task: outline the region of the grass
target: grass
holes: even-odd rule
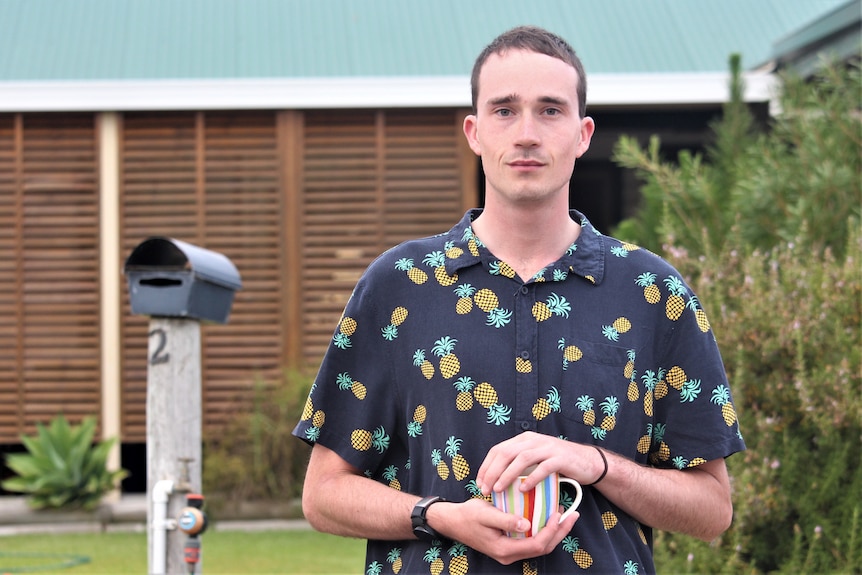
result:
[[[331,574],[363,572],[365,540],[347,539],[305,530],[252,532],[236,531],[210,531],[201,536],[202,566],[206,574]],[[75,575],[98,574],[138,574],[147,572],[147,533],[108,533],[25,535],[0,537],[0,574],[29,572],[39,572]],[[70,566],[65,565],[83,557],[89,558],[88,562]]]

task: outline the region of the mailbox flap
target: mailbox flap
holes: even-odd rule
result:
[[[163,237],[151,237],[137,246],[126,260],[125,273],[138,271],[157,272],[161,270],[174,272],[184,270],[191,271],[194,275],[207,281],[236,291],[242,287],[239,272],[231,260],[222,254],[193,245],[176,239]]]

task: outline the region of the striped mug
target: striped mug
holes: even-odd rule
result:
[[[517,538],[532,537],[547,524],[549,518],[558,510],[560,503],[560,483],[566,483],[572,485],[576,493],[574,501],[563,514],[563,520],[574,512],[582,500],[582,488],[577,481],[561,476],[557,473],[552,473],[527,492],[522,492],[520,487],[526,479],[527,475],[520,475],[504,492],[492,492],[492,503],[500,510],[529,520],[531,525],[530,530],[524,533],[510,532],[506,534],[510,537]]]

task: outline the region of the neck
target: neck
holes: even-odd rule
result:
[[[495,256],[510,265],[522,280],[526,281],[542,269],[560,258],[580,234],[581,226],[569,216],[568,206],[551,205],[542,207],[532,206],[525,208],[505,206],[487,202],[483,212],[472,224],[474,232]]]

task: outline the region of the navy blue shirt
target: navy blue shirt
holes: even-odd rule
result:
[[[560,259],[524,283],[507,263],[498,260],[472,232],[471,222],[482,211],[472,210],[446,234],[406,242],[384,253],[372,263],[358,283],[338,325],[294,434],[310,443],[320,442],[375,480],[418,496],[435,495],[457,502],[481,496],[474,479],[477,470],[491,446],[527,430],[602,447],[645,465],[683,469],[744,450],[723,365],[707,318],[696,297],[671,265],[648,251],[600,234],[578,211],[570,215],[583,226],[579,238]],[[585,487],[579,518],[569,536],[549,555],[505,566],[455,541],[369,541],[365,568],[367,573],[439,573],[446,567],[450,573],[654,573],[651,529],[628,516],[593,488]]]

